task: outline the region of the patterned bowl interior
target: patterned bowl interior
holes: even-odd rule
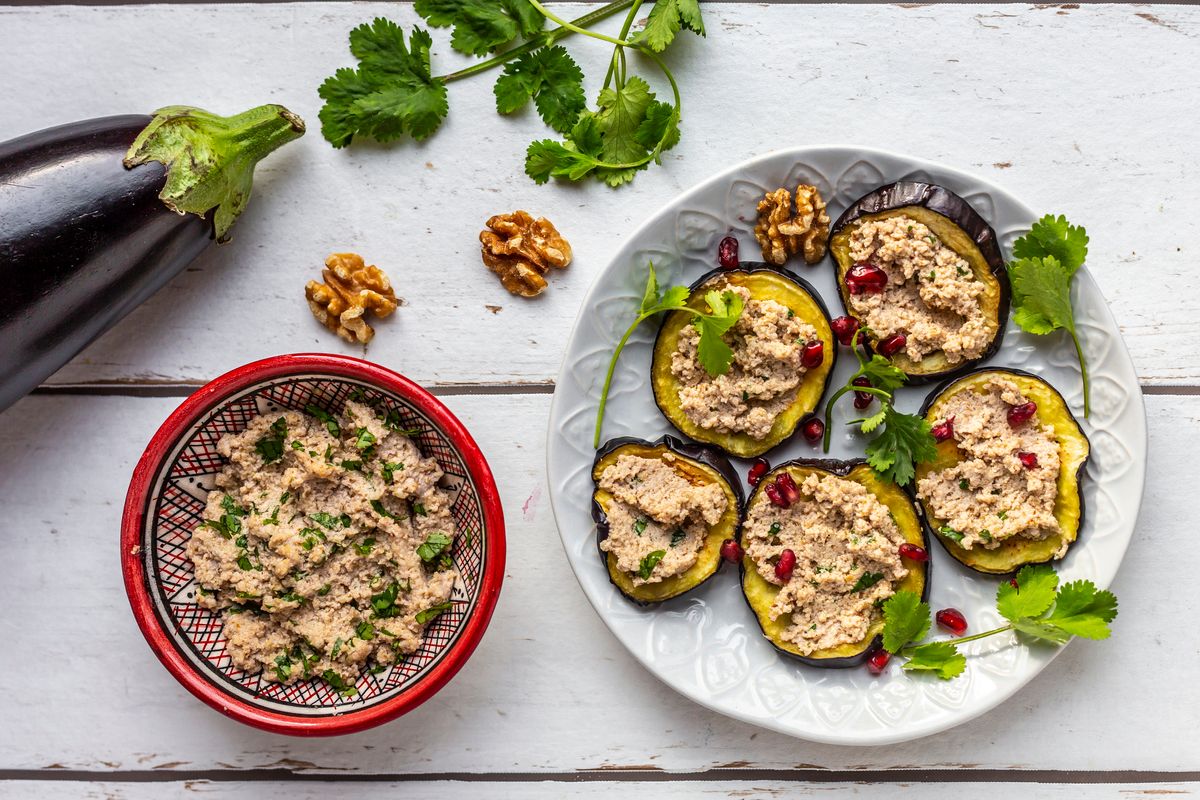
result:
[[[176,648],[207,681],[244,702],[267,711],[306,717],[342,714],[375,706],[397,697],[418,683],[452,649],[477,604],[488,548],[477,487],[451,440],[420,410],[396,394],[353,379],[306,373],[268,381],[232,394],[202,416],[178,441],[154,477],[142,533],[148,586],[155,615]],[[436,458],[445,474],[441,485],[453,496],[452,514],[459,528],[451,558],[461,577],[451,596],[453,607],[430,624],[419,650],[375,675],[364,670],[356,682],[357,694],[344,696],[318,677],[285,686],[267,679],[260,673],[246,673],[231,664],[219,616],[197,605],[193,566],[186,554],[186,545],[199,522],[215,477],[224,464],[215,447],[222,436],[243,430],[256,415],[288,409],[302,410],[310,403],[337,414],[350,397],[400,415],[404,428],[419,431],[412,437],[426,456]]]

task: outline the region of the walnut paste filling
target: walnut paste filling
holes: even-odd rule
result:
[[[661,459],[622,455],[601,473],[599,487],[614,496],[606,509],[609,531],[600,548],[616,557],[618,570],[631,574],[635,586],[658,582],[685,572],[696,563],[710,527],[718,523],[727,510],[728,500],[722,486],[717,483],[692,484],[674,469],[675,455],[667,451]]]
[[[917,484],[918,495],[934,517],[943,522],[942,533],[956,540],[963,549],[993,549],[1014,538],[1044,539],[1061,531],[1054,514],[1061,455],[1051,427],[1039,425],[1036,418],[1014,429],[1007,420],[1008,409],[1028,402],[1017,385],[1010,380],[997,378],[989,381],[980,391],[962,391],[946,400],[941,421],[953,419],[952,428],[961,461],[951,467],[928,475]]]
[[[731,367],[726,373],[715,377],[710,376],[698,359],[699,332],[690,324],[681,331],[676,352],[672,355],[671,372],[678,382],[681,407],[686,416],[700,428],[721,433],[744,433],[756,439],[763,439],[769,434],[775,421],[793,402],[807,370],[802,364],[802,351],[805,344],[819,339],[815,328],[798,318],[787,306],[770,299],[752,299],[747,288],[731,284],[714,286],[717,291],[733,291],[744,300],[744,309],[736,323],[722,338],[734,352]]]
[[[864,221],[852,231],[849,243],[850,255],[854,262],[869,262],[882,269],[889,278],[883,293],[849,294],[849,310],[881,340],[896,333],[907,337],[903,353],[914,362],[920,363],[930,353],[942,351],[950,365],[981,357],[995,334],[994,325],[981,308],[980,298],[987,287],[974,274],[968,263],[944,243],[925,225],[907,216],[900,216]]]
[[[438,485],[443,473],[434,459],[424,458],[394,419],[351,400],[340,419],[321,412],[321,418],[294,411],[257,416],[243,432],[223,436],[216,449],[229,461],[217,476],[204,513],[187,546],[199,588],[197,603],[221,614],[230,657],[236,667],[286,684],[318,675],[349,694],[363,666],[391,664],[419,647],[427,624],[450,607],[450,595],[458,576],[449,559],[456,533],[449,494]]]
[[[781,587],[769,612],[772,620],[791,614],[791,622],[781,637],[796,646],[802,655],[862,640],[882,613],[878,607],[895,592],[895,585],[908,574],[899,557],[899,545],[905,541],[888,508],[862,484],[839,476],[811,474],[799,486],[801,498],[786,509],[764,502],[753,505],[743,526],[743,544],[762,578]],[[785,548],[796,555],[796,566],[786,583],[776,576],[775,566]]]

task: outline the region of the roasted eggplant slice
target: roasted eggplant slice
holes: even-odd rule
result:
[[[865,221],[905,216],[927,226],[938,239],[968,263],[975,277],[986,285],[979,305],[985,315],[984,323],[992,338],[977,358],[951,363],[943,351],[928,353],[918,363],[909,358],[903,350],[891,356],[894,363],[907,373],[910,384],[924,383],[961,374],[995,354],[1001,342],[1009,311],[1010,287],[1004,262],[994,230],[965,199],[941,186],[916,181],[902,181],[876,189],[853,203],[832,225],[829,247],[835,262],[839,292],[847,313],[853,315],[846,273],[855,265],[850,253],[851,234]],[[879,340],[868,335],[866,344],[873,349],[878,346]]]
[[[693,309],[708,312],[704,294],[724,282],[747,288],[752,299],[772,299],[787,307],[794,315],[814,328],[823,347],[822,362],[806,372],[793,400],[776,418],[766,437],[756,438],[744,432],[721,432],[699,427],[685,412],[680,400],[679,383],[672,371],[672,358],[679,345],[680,334],[695,319],[694,315],[681,311],[672,312],[665,317],[655,343],[651,372],[651,380],[657,405],[674,427],[692,439],[716,446],[731,455],[745,458],[761,455],[791,437],[802,419],[819,405],[836,361],[837,347],[831,328],[828,311],[814,289],[808,283],[791,272],[760,263],[746,263],[734,270],[719,269],[707,273],[693,284],[687,304]]]
[[[927,504],[922,504],[926,523],[951,556],[969,568],[986,574],[1008,574],[1026,565],[1051,561],[1078,539],[1083,520],[1083,498],[1081,484],[1090,451],[1089,440],[1058,391],[1037,376],[1020,370],[989,368],[946,382],[934,389],[924,403],[921,412],[931,424],[941,421],[947,402],[959,393],[983,388],[993,378],[998,377],[1013,381],[1028,399],[1037,404],[1037,410],[1032,422],[1053,427],[1059,449],[1060,465],[1054,514],[1061,528],[1060,533],[1044,539],[1013,538],[993,549],[976,547],[966,550],[943,532],[944,521],[935,518]],[[960,452],[954,438],[938,443],[938,459],[917,467],[917,483],[929,475],[949,468],[960,462]]]
[[[786,471],[798,487],[811,474],[832,474],[861,484],[874,494],[889,511],[905,540],[928,551],[929,544],[919,509],[909,494],[896,484],[881,480],[863,459],[846,461],[822,459],[804,459],[785,463],[765,475],[760,481],[747,506],[747,517],[758,504],[771,502],[765,489],[775,482],[779,474]],[[744,555],[741,565],[741,578],[743,593],[766,638],[777,650],[810,666],[829,668],[853,667],[863,663],[880,647],[883,624],[882,614],[869,628],[867,636],[859,641],[801,655],[797,646],[783,639],[782,635],[791,623],[791,615],[772,620],[768,614],[780,588],[760,575],[749,555]],[[895,585],[896,591],[905,590],[915,592],[925,600],[928,593],[931,562],[903,559],[909,573]]]
[[[647,605],[671,599],[692,590],[713,576],[722,564],[720,549],[724,540],[738,538],[744,499],[739,478],[731,463],[714,448],[684,443],[673,436],[665,436],[653,442],[627,437],[610,440],[598,451],[593,465],[592,476],[596,487],[593,494],[592,515],[598,530],[598,545],[609,535],[608,510],[614,498],[608,491],[599,488],[600,475],[622,455],[631,455],[651,459],[662,459],[667,452],[674,454],[672,468],[694,485],[713,483],[720,485],[729,503],[720,520],[709,528],[696,563],[684,573],[653,583],[635,586],[632,574],[619,570],[616,556],[601,549],[600,554],[605,561],[611,582],[629,599],[641,605]]]

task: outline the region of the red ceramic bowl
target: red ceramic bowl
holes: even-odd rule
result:
[[[490,620],[502,584],[505,556],[504,518],[493,476],[479,448],[462,424],[432,395],[399,374],[359,359],[334,355],[302,354],[281,356],[252,363],[221,376],[191,395],[159,428],[136,467],[125,503],[121,534],[121,561],[127,592],[136,619],[152,650],[176,679],[201,700],[233,719],[273,732],[297,735],[334,735],[358,731],[386,722],[418,706],[446,684],[472,654]],[[462,577],[452,596],[453,608],[430,625],[420,649],[376,676],[363,671],[352,697],[340,695],[319,678],[284,686],[235,668],[227,654],[220,618],[195,603],[196,586],[185,548],[205,506],[205,497],[223,463],[215,448],[220,436],[243,429],[254,416],[284,408],[302,409],[311,402],[336,410],[352,393],[399,411],[405,427],[420,430],[413,438],[426,456],[435,457],[446,474],[444,486],[458,494],[451,509],[461,533],[451,556]]]

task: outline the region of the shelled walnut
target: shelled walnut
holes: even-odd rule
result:
[[[571,247],[550,221],[544,218],[535,219],[525,211],[519,210],[509,214],[496,215],[487,220],[487,229],[480,232],[482,262],[499,276],[504,287],[513,294],[530,298],[539,294],[548,286],[544,277],[550,267],[562,269],[569,265],[572,257]]]
[[[361,256],[353,253],[335,253],[328,257],[322,275],[325,282],[308,281],[305,292],[311,310],[316,319],[347,342],[365,344],[373,338],[374,330],[363,317],[369,311],[379,318],[386,317],[396,310],[398,302],[387,276],[376,265],[367,266]]]
[[[790,256],[801,253],[807,264],[815,264],[824,257],[829,234],[830,219],[826,211],[826,205],[815,186],[800,183],[796,189],[794,206],[792,194],[785,188],[767,193],[757,206],[758,218],[754,234],[762,249],[764,260],[781,267]]]

